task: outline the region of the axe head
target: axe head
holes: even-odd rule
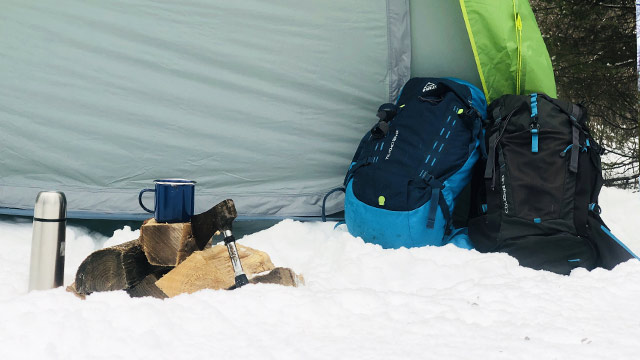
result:
[[[202,250],[214,234],[219,231],[232,230],[232,224],[237,216],[237,212],[233,200],[228,199],[221,202],[205,212],[192,216],[191,219],[192,233],[195,238],[196,244],[200,250]]]

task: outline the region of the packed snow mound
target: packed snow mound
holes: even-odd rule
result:
[[[267,284],[249,285],[234,291],[206,290],[165,300],[149,298],[132,299],[123,291],[92,294],[83,301],[61,289],[27,293],[31,224],[0,223],[0,238],[5,247],[1,255],[0,297],[3,325],[0,329],[0,359],[199,359],[212,358],[235,359],[575,359],[635,359],[640,349],[640,261],[632,260],[620,265],[612,271],[576,269],[569,277],[520,267],[515,259],[503,254],[482,254],[452,246],[386,250],[353,237],[341,225],[334,229],[335,223],[307,223],[285,220],[269,229],[243,237],[238,243],[268,252],[276,266],[286,266],[305,276],[306,286],[296,288]],[[640,194],[607,189],[602,194],[605,219],[622,240],[632,244],[637,233],[640,210]],[[99,244],[112,245],[136,238],[138,233],[129,228],[118,230],[111,239],[98,239],[84,229],[70,228],[67,233],[68,255],[65,282],[70,284],[78,264]],[[621,216],[611,219],[605,215],[615,207]]]

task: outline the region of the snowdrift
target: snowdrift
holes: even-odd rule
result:
[[[125,292],[95,293],[83,301],[60,289],[27,293],[31,223],[0,223],[0,239],[5,248],[0,257],[0,313],[4,323],[0,331],[0,357],[4,359],[125,359],[136,358],[171,359],[185,358],[262,359],[554,359],[635,359],[640,348],[637,340],[640,335],[640,262],[633,260],[620,265],[612,271],[597,269],[593,271],[577,270],[568,277],[519,267],[515,259],[503,254],[483,254],[450,246],[386,250],[353,237],[340,227],[334,230],[334,223],[302,223],[286,219],[272,228],[241,238],[239,243],[267,251],[275,263],[291,267],[304,274],[307,285],[298,289],[271,285],[252,285],[233,291],[203,291],[162,301],[149,298],[131,299]],[[640,208],[640,194],[604,188],[601,200],[605,218],[622,240],[637,252]],[[83,229],[71,228],[67,232],[68,254],[66,283],[70,282],[80,261],[95,248],[131,240],[139,234],[129,228],[116,231],[110,239],[97,237]]]

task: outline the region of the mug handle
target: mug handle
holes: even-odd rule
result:
[[[142,201],[142,197],[143,193],[148,192],[155,192],[155,189],[144,189],[140,191],[139,196],[139,205],[146,211],[150,213],[154,213],[154,211],[147,208],[143,205]]]

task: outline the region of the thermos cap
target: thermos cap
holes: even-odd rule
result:
[[[55,191],[42,191],[37,196],[34,211],[34,219],[49,220],[59,220],[66,219],[66,198],[64,193]]]

